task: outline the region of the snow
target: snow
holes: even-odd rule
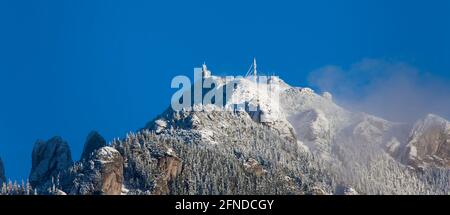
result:
[[[122,184],[121,196],[122,195],[127,195],[130,191],[130,190],[126,188],[124,184]]]
[[[213,131],[208,129],[201,129],[200,131],[199,129],[200,136],[201,134],[202,139],[211,144],[216,144],[218,143],[213,140],[214,135]]]
[[[443,118],[433,114],[428,114],[424,119],[420,120],[415,124],[411,134],[412,137],[419,137],[423,135],[426,131],[432,129],[436,127],[441,128],[445,131],[449,132],[450,130],[450,123],[446,120]]]
[[[296,130],[297,136],[303,140],[304,140],[308,147],[315,149],[315,145],[311,143],[315,141],[320,141],[321,138],[326,138],[328,133],[330,132],[330,126],[329,122],[324,115],[320,110],[311,110],[309,111],[303,112],[293,116],[289,119],[293,126]]]
[[[63,191],[59,189],[56,189],[55,195],[64,196],[65,196],[67,195],[68,194]]]
[[[160,122],[156,121],[157,127],[165,129],[168,121],[178,134],[190,142],[201,139],[201,143],[211,144],[216,149],[228,144],[232,147],[248,149],[238,138],[248,138],[248,130],[262,128],[275,130],[277,137],[281,137],[287,140],[286,151],[293,150],[289,147],[295,146],[295,150],[313,154],[315,158],[323,162],[323,167],[329,167],[344,180],[355,182],[355,189],[348,187],[345,194],[372,193],[377,193],[376,189],[388,187],[388,192],[397,193],[398,184],[391,183],[392,179],[409,173],[402,170],[407,166],[405,156],[415,158],[422,153],[422,148],[414,145],[408,145],[412,125],[392,122],[364,113],[352,112],[345,109],[333,102],[333,96],[328,91],[318,95],[312,88],[292,87],[277,77],[271,77],[269,83],[256,83],[253,76],[239,78],[233,81],[236,85],[231,93],[227,92],[226,110],[233,110],[236,105],[244,107],[246,105],[259,108],[253,111],[243,109],[233,112],[224,112],[222,108],[216,105],[208,104],[198,106],[201,111],[193,112],[189,110],[185,112]],[[450,129],[449,122],[435,115],[429,115],[412,129],[419,134],[426,132],[427,128],[442,125],[446,130]],[[216,89],[207,92],[226,88],[232,86],[227,77],[209,76],[205,79],[215,83]],[[251,168],[255,163],[245,161],[242,165],[246,168]],[[231,136],[235,136],[234,140],[229,142],[222,140]],[[280,156],[279,161],[284,162],[290,158]],[[172,123],[181,123],[178,129]],[[416,179],[406,177],[407,180],[413,181]],[[255,127],[255,122],[263,124]],[[272,96],[279,94],[279,99]],[[272,149],[279,146],[270,145]],[[365,184],[366,188],[357,185]],[[266,142],[260,141],[264,144],[271,144]],[[411,183],[411,187],[416,185]]]
[[[102,147],[99,151],[99,155],[107,157],[111,157],[115,154],[113,153],[117,153],[117,150],[112,147],[106,146],[107,147]]]
[[[249,78],[240,78],[237,82],[237,87],[234,91],[232,95],[230,100],[227,105],[239,104],[243,104],[248,103],[255,107],[259,107],[261,111],[265,113],[266,120],[274,120],[281,117],[282,113],[281,115],[279,100],[277,96],[281,93],[281,89],[279,85],[275,83],[273,84],[261,83],[257,83],[253,81]]]
[[[100,148],[98,152],[99,160],[102,163],[108,163],[113,162],[115,155],[117,155],[119,152],[114,148],[109,146],[105,146],[105,147]]]
[[[332,94],[328,92],[324,92],[322,95],[322,97],[323,97],[328,100],[331,101],[333,100],[333,98]]]
[[[175,155],[175,153],[173,149],[172,148],[168,148],[166,152],[166,154],[171,155],[171,156]]]
[[[295,141],[306,151],[329,147],[331,139],[339,130],[337,129],[350,124],[350,113],[333,103],[331,93],[325,93],[322,95],[317,95],[311,88],[306,88],[292,87],[276,76],[269,76],[264,80],[265,77],[260,77],[256,82],[254,76],[244,77],[237,77],[233,79],[229,77],[209,76],[205,78],[205,82],[211,82],[215,83],[215,88],[208,92],[216,93],[214,91],[221,89],[225,90],[233,84],[232,92],[227,92],[228,99],[225,105],[225,110],[231,111],[237,106],[241,112],[247,112],[249,117],[257,122],[265,124],[279,131],[282,136]],[[215,145],[214,136],[215,131],[206,129],[202,129],[203,125],[199,126],[194,126],[201,124],[194,113],[190,120],[201,137],[201,138]],[[194,110],[211,111],[215,111],[221,107],[209,104],[198,106],[201,104],[194,104]],[[164,121],[155,121],[157,134],[167,126]],[[217,127],[228,125],[223,122],[218,122]],[[298,136],[293,136],[293,131]],[[328,151],[331,149],[322,149]]]
[[[409,148],[409,157],[411,160],[415,160],[417,157],[417,149],[414,145],[410,145],[408,146]]]
[[[351,187],[349,187],[344,190],[344,195],[359,195],[357,191],[353,188]]]
[[[402,130],[404,124],[391,122],[365,113],[356,113],[347,110],[334,103],[332,93],[324,92],[320,95],[310,88],[292,87],[276,76],[270,76],[266,82],[261,82],[263,78],[259,77],[259,82],[255,82],[255,76],[233,78],[208,75],[204,81],[214,83],[216,88],[208,92],[216,93],[215,90],[229,90],[233,83],[232,92],[226,92],[228,97],[225,106],[225,110],[231,111],[237,106],[241,108],[239,112],[255,121],[263,124],[278,131],[282,137],[286,137],[299,145],[303,149],[330,161],[336,157],[332,149],[334,145],[349,142],[359,144],[363,147],[370,145],[380,147],[392,156],[397,156],[400,151],[405,149],[408,133],[407,129]],[[196,134],[208,143],[215,144],[220,141],[215,139],[221,128],[234,125],[223,121],[216,121],[214,127],[220,129],[213,129],[210,124],[205,125],[204,115],[200,121],[194,113],[190,119]],[[450,132],[450,125],[446,120],[434,115],[429,115],[412,130],[420,133],[428,130],[425,128],[438,124],[443,126]],[[206,112],[223,111],[222,107],[210,104],[200,105],[196,103],[194,110],[198,109]],[[166,129],[167,121],[156,121],[156,132]],[[417,150],[414,146],[411,150],[412,156],[416,156]],[[206,114],[209,119],[214,120],[214,114]]]
[[[397,140],[398,139],[394,137],[394,138],[391,139],[386,145],[387,149],[390,154],[393,154],[397,152],[400,147],[401,143]]]
[[[159,119],[155,121],[156,129],[155,127],[156,131],[154,132],[158,133],[161,133],[163,129],[167,128],[167,122],[164,120]]]

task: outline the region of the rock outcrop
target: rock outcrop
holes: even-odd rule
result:
[[[450,122],[440,117],[430,114],[423,119],[418,121],[415,125],[411,133],[409,142],[406,146],[403,158],[405,163],[413,167],[422,167],[433,166],[437,167],[450,168]]]
[[[95,131],[91,131],[93,132],[90,132],[86,139],[86,140],[80,160],[87,159],[97,150],[107,145],[107,143],[103,137],[97,132]]]
[[[181,173],[182,167],[182,160],[175,155],[172,150],[172,149],[169,148],[164,155],[158,158],[158,161],[157,166],[160,173],[159,177],[156,180],[156,185],[155,192],[153,192],[157,195],[165,195],[170,193],[169,186],[169,182],[173,180]]]
[[[4,172],[4,167],[1,157],[0,159],[0,187],[5,181],[6,183],[5,170]]]
[[[89,160],[85,160],[75,165],[71,170],[71,174],[75,176],[72,181],[72,187],[68,189],[70,194],[93,195],[120,195],[122,191],[123,181],[123,167],[124,161],[122,155],[114,148],[106,146],[95,151],[92,155]]]
[[[32,154],[32,167],[29,178],[31,185],[35,187],[46,189],[51,185],[52,181],[69,168],[73,163],[69,146],[61,137],[54,137],[47,141],[40,140],[36,142]]]
[[[95,159],[99,167],[101,178],[100,183],[101,181],[101,194],[108,195],[117,195],[121,194],[122,190],[123,178],[123,159],[119,152],[115,149],[110,147],[104,147],[97,151]]]

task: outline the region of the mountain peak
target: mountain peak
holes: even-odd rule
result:
[[[1,158],[0,159],[0,185],[1,187],[3,183],[6,182],[5,172],[3,162]]]
[[[96,131],[91,131],[88,135],[85,143],[81,157],[81,159],[88,159],[91,154],[98,149],[99,149],[107,145],[106,140]]]
[[[30,183],[34,186],[47,186],[50,181],[54,178],[58,177],[61,172],[68,169],[73,163],[69,146],[61,137],[57,136],[47,141],[39,140],[35,144],[32,155],[32,168],[30,174]]]

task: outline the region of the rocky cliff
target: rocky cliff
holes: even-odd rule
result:
[[[89,133],[86,139],[86,140],[80,160],[86,159],[86,160],[97,150],[105,146],[107,146],[107,143],[105,139],[96,131],[93,131]]]
[[[47,141],[38,140],[35,144],[32,154],[32,167],[29,178],[30,182],[33,187],[50,187],[51,183],[55,183],[55,180],[65,172],[73,163],[69,146],[61,137],[54,137]]]
[[[405,149],[403,156],[403,161],[407,164],[416,167],[425,168],[429,166],[432,166],[444,168],[450,168],[450,122],[438,116],[430,114],[417,122],[411,132],[409,141]]]
[[[2,159],[0,157],[0,186],[7,181],[6,180],[6,179],[4,167]]]

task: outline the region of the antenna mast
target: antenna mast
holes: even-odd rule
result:
[[[256,58],[254,58],[253,63],[253,65],[252,63],[245,76],[246,77],[248,77],[252,75],[252,70],[253,72],[253,77],[256,81],[257,77],[257,67]]]
[[[253,65],[253,74],[256,79],[257,73],[257,69],[256,58],[254,58]]]

